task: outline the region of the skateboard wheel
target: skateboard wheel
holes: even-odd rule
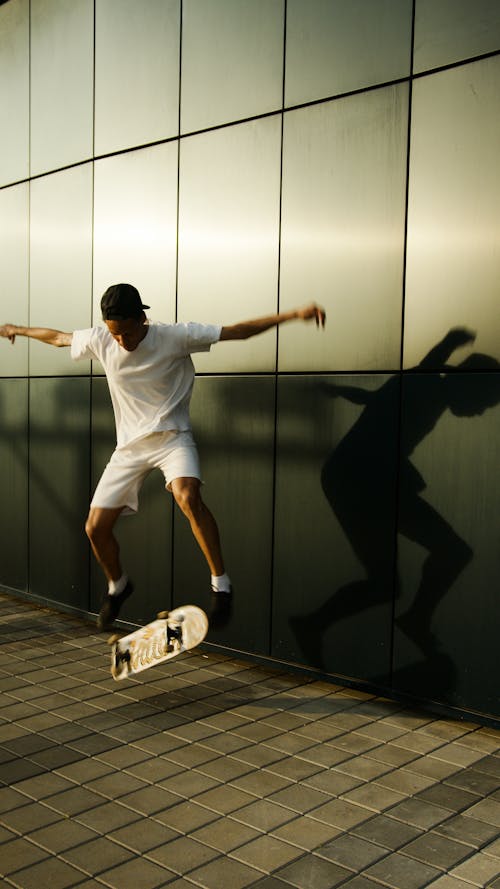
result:
[[[160,619],[164,619],[168,618],[169,612],[167,611],[161,611],[157,614],[157,618]]]
[[[111,646],[118,642],[120,638],[118,634],[114,634],[108,638],[107,643],[107,644]]]

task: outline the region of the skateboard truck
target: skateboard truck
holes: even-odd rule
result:
[[[116,670],[120,670],[122,665],[123,664],[130,665],[131,657],[129,650],[122,650],[115,644],[119,642],[120,638],[119,634],[113,634],[108,640],[108,644],[111,646],[115,646],[113,654],[114,658],[114,666]]]
[[[182,624],[183,618],[179,616],[176,620],[176,624],[172,625],[168,622],[169,612],[167,611],[162,611],[157,614],[157,618],[166,620],[166,630],[167,650],[174,650],[173,640],[177,640],[181,648],[182,646]]]

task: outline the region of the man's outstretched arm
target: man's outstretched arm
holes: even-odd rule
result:
[[[9,324],[0,326],[0,336],[9,339],[11,343],[15,342],[16,336],[22,336],[32,338],[52,346],[60,347],[71,346],[73,333],[47,328],[26,327]]]
[[[322,308],[313,303],[306,307],[259,318],[222,327],[220,340],[239,340],[248,338],[254,336],[288,321],[295,320],[309,321],[315,320],[317,326],[325,327],[326,313]]]

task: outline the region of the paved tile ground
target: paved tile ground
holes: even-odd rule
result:
[[[0,595],[0,885],[20,889],[109,887],[119,889],[194,889],[291,889],[373,889],[383,886],[393,889],[500,887],[500,732],[469,723],[446,720],[367,694],[254,665],[227,656],[197,651],[118,684],[109,675],[109,652],[102,637],[82,621]]]

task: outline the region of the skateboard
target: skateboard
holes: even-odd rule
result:
[[[111,663],[111,673],[114,679],[118,681],[175,657],[184,651],[195,647],[203,641],[208,629],[208,619],[204,611],[197,606],[187,605],[168,612],[164,611],[159,613],[156,620],[124,637],[112,635],[107,642],[112,646]]]

